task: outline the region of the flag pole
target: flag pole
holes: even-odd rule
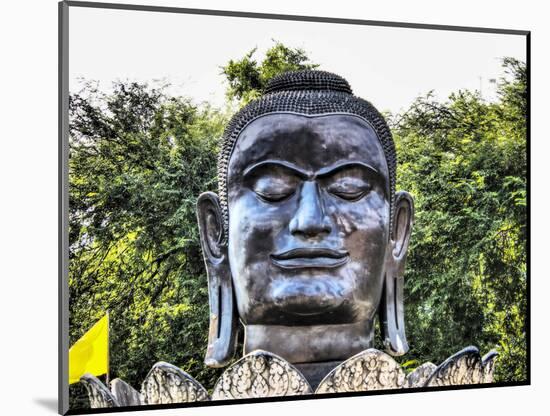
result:
[[[110,327],[110,321],[109,312],[108,309],[106,313],[107,315],[107,365],[106,382],[107,388],[111,389],[110,388],[109,386],[110,378]]]

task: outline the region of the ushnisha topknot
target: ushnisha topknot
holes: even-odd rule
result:
[[[345,93],[352,94],[352,90],[348,82],[343,78],[338,75],[326,71],[307,70],[303,71],[291,71],[280,74],[272,78],[268,83],[264,91],[264,95],[281,91],[313,90],[324,90],[337,91]]]
[[[243,128],[253,120],[260,116],[270,113],[292,112],[307,115],[315,115],[335,113],[347,113],[361,117],[373,127],[382,146],[388,166],[390,183],[390,224],[392,224],[395,196],[396,158],[395,146],[389,129],[383,117],[371,103],[353,95],[352,90],[347,80],[336,74],[324,71],[312,70],[286,72],[274,77],[269,81],[260,98],[252,101],[246,105],[232,117],[223,135],[218,160],[218,188],[221,208],[223,216],[223,224],[224,234],[222,244],[227,244],[229,225],[228,196],[227,179],[229,161],[236,142]]]

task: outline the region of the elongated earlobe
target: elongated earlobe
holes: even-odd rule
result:
[[[404,278],[401,276],[396,276],[388,270],[384,278],[384,288],[380,305],[380,319],[384,340],[384,345],[387,352],[394,356],[404,355],[409,349],[406,337],[404,320],[403,291]]]
[[[401,355],[407,352],[409,348],[406,338],[405,329],[403,297],[404,275],[406,256],[413,224],[414,208],[412,197],[406,192],[400,192],[396,194],[395,211],[393,223],[391,240],[386,253],[384,288],[380,305],[380,320],[386,349],[389,354],[396,356]]]
[[[227,248],[221,244],[223,240],[223,222],[222,213],[217,195],[211,192],[207,192],[200,195],[197,205],[197,213],[202,250],[207,272],[210,310],[210,322],[207,351],[205,358],[205,365],[212,367],[223,367],[229,362],[235,353],[236,345],[236,329],[237,321],[229,262],[227,256]]]

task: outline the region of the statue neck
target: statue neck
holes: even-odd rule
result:
[[[245,325],[244,355],[256,349],[265,350],[280,356],[291,363],[308,363],[345,360],[358,353],[374,346],[374,339],[373,320],[349,324],[344,324],[309,326],[252,325]]]

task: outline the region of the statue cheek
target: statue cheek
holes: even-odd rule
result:
[[[246,265],[250,267],[257,263],[267,264],[269,259],[269,255],[275,251],[276,237],[288,222],[283,212],[276,206],[262,202],[253,195],[246,194],[238,198],[234,199],[230,205],[229,234],[230,258],[237,261],[243,269]]]
[[[258,203],[249,203],[245,202],[236,204],[231,212],[233,217],[233,224],[235,224],[237,231],[245,236],[250,237],[259,233],[264,234],[271,229],[277,228],[281,220],[281,219],[276,210],[266,204]]]
[[[331,215],[335,224],[337,225],[338,234],[345,238],[358,233],[363,235],[358,238],[376,238],[375,234],[379,232],[387,234],[389,227],[389,204],[383,199],[376,197],[375,200],[365,200],[356,202],[346,203],[346,206],[338,206],[334,209],[331,209]]]

